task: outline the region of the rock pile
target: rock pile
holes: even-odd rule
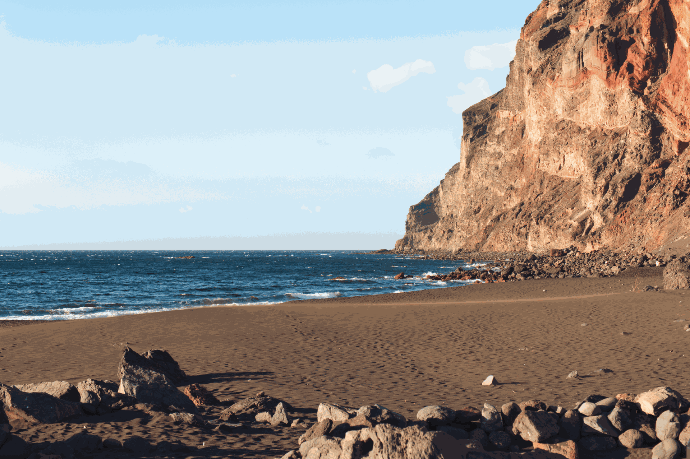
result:
[[[427,459],[470,458],[511,458],[511,453],[521,453],[521,457],[561,457],[576,459],[583,453],[612,452],[618,448],[653,447],[653,459],[676,459],[686,452],[690,441],[690,403],[677,392],[667,387],[659,387],[635,396],[620,394],[615,397],[592,395],[570,409],[559,406],[548,406],[541,401],[531,400],[518,404],[511,402],[498,407],[485,403],[481,410],[469,406],[458,410],[440,406],[427,406],[418,411],[416,420],[411,421],[378,405],[367,406],[357,409],[322,403],[318,409],[318,420],[298,441],[298,449],[287,452],[282,459],[365,459],[404,458]]]

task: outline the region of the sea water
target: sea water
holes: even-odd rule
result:
[[[351,251],[0,251],[0,319],[41,320],[79,319],[200,307],[277,304],[293,300],[344,297],[413,291],[424,289],[463,285],[469,282],[441,282],[424,279],[429,274],[450,272],[461,266],[470,266],[461,261],[428,260],[421,257],[386,254],[368,254]],[[402,271],[414,278],[395,281],[394,276]]]

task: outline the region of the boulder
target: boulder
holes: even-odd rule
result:
[[[65,444],[72,448],[75,453],[82,454],[92,453],[101,447],[102,442],[101,438],[97,435],[86,432],[79,432],[74,434],[64,441]]]
[[[366,428],[356,431],[351,431],[346,434],[344,439],[341,443],[342,451],[340,459],[363,459],[363,457],[374,459],[394,458],[399,459],[445,459],[443,452],[449,448],[459,452],[457,446],[461,440],[457,440],[444,432],[425,432],[415,425],[404,428],[398,428],[388,424],[380,424],[372,428]],[[369,451],[367,455],[363,455],[363,451]],[[448,457],[456,457],[449,454]]]
[[[667,264],[663,271],[663,281],[664,289],[686,289],[690,288],[690,270],[687,263],[683,262],[679,259],[676,259]]]
[[[104,448],[111,449],[117,449],[122,448],[122,442],[119,440],[115,438],[105,438],[107,439],[103,439],[102,444]]]
[[[480,425],[483,430],[488,433],[493,432],[502,431],[504,426],[501,414],[494,406],[487,403],[485,403],[482,412],[482,416],[480,420]],[[453,415],[454,418],[454,412]]]
[[[682,447],[686,450],[690,444],[690,424],[689,424],[685,426],[685,427],[680,433],[678,437],[678,441],[681,443]]]
[[[550,443],[533,443],[533,448],[538,450],[542,450],[555,455],[562,456],[567,459],[578,459],[578,446],[574,441],[570,440],[566,440],[566,441]]]
[[[513,425],[513,430],[517,432],[524,440],[534,442],[542,443],[546,440],[558,434],[559,430],[557,419],[557,415],[548,413],[544,411],[535,411],[527,410],[518,415]]]
[[[350,408],[335,404],[321,403],[317,410],[317,420],[321,421],[324,419],[330,419],[336,422],[342,422],[354,416],[357,410]]]
[[[489,437],[485,431],[480,428],[471,431],[469,434],[470,439],[475,441],[479,443],[484,448],[489,447],[490,443]]]
[[[79,403],[62,400],[46,393],[41,392],[25,393],[12,386],[7,386],[0,384],[0,401],[4,406],[4,410],[6,415],[10,420],[14,419],[23,420],[34,423],[53,423],[61,421],[84,413]]]
[[[321,421],[319,421],[307,430],[304,434],[300,436],[298,440],[298,444],[300,445],[305,442],[322,436],[329,435],[334,425],[332,419],[326,418]]]
[[[11,435],[9,439],[0,447],[0,458],[5,459],[26,459],[30,452],[30,448],[26,441],[19,437],[15,435]]]
[[[319,454],[325,459],[328,455],[322,455],[322,453],[329,454],[333,454],[337,451],[338,456],[333,455],[333,459],[337,459],[339,457],[341,449],[338,441],[332,437],[326,436],[320,436],[304,442],[300,445],[299,452],[302,458],[307,458],[312,449],[316,449]]]
[[[561,419],[561,427],[565,433],[568,439],[572,440],[577,442],[581,436],[582,418],[578,411],[572,410],[567,410]]]
[[[183,393],[197,406],[211,406],[220,404],[219,400],[205,388],[198,384],[191,384],[185,388]]]
[[[50,444],[45,448],[38,453],[38,459],[58,459],[56,458],[65,459],[74,459],[75,452],[73,448],[65,442],[55,442]]]
[[[615,438],[608,436],[588,436],[582,438],[578,443],[579,447],[585,450],[594,452],[603,451],[609,451],[614,449],[618,446]]]
[[[690,405],[687,400],[682,397],[679,393],[668,387],[658,387],[638,395],[635,401],[640,405],[640,409],[648,415],[657,416],[663,411],[668,410],[678,412],[687,410]]]
[[[632,418],[627,410],[623,409],[619,406],[616,406],[607,416],[609,421],[613,427],[622,432],[623,432],[629,429],[633,426],[633,422]]]
[[[126,395],[118,393],[118,384],[112,381],[87,379],[78,383],[77,388],[84,411],[90,414],[103,414],[130,406],[136,404],[136,399]]]
[[[166,350],[149,350],[144,355],[140,355],[127,346],[123,352],[118,368],[118,378],[122,378],[129,367],[137,367],[154,371],[163,374],[175,385],[179,385],[184,384],[187,380],[187,376],[181,369],[178,364],[170,355]]]
[[[489,375],[482,383],[483,386],[495,386],[499,384],[497,380],[494,375]]]
[[[547,406],[545,403],[538,400],[530,400],[519,403],[519,408],[523,411],[537,411],[541,410],[545,411],[547,410]]]
[[[657,417],[655,432],[659,441],[665,441],[668,437],[677,440],[681,431],[681,426],[678,415],[671,411],[665,411]]]
[[[621,433],[615,429],[605,415],[598,415],[596,416],[589,416],[584,418],[581,433],[584,436],[601,434],[616,437]]]
[[[605,412],[609,412],[615,407],[618,400],[614,397],[609,397],[596,402],[595,404],[600,407],[601,410]]]
[[[64,381],[54,381],[52,382],[45,382],[34,384],[15,385],[14,387],[25,393],[35,393],[37,392],[46,393],[56,398],[67,401],[76,402],[80,402],[80,396],[76,387],[68,382]]]
[[[601,408],[594,403],[590,402],[584,402],[579,406],[578,411],[584,416],[593,416],[597,415],[601,413]]]
[[[424,421],[430,426],[446,425],[452,423],[456,416],[455,411],[449,408],[436,405],[424,407],[417,412],[417,420]]]
[[[288,416],[283,403],[282,402],[277,405],[274,413],[269,423],[273,426],[284,425],[290,425],[290,420]]]
[[[623,447],[632,449],[633,448],[641,448],[644,444],[644,438],[641,432],[635,429],[628,429],[618,436],[618,440]]]
[[[374,405],[368,405],[360,407],[355,413],[355,418],[359,416],[363,416],[374,425],[382,423],[385,423],[393,425],[397,427],[403,428],[407,426],[407,420],[403,415],[389,410],[381,405],[376,404]],[[348,421],[353,421],[353,418]]]
[[[652,451],[652,459],[678,459],[681,457],[682,449],[680,443],[676,440],[668,438],[655,446]]]
[[[278,404],[283,403],[283,407],[288,411],[292,411],[292,407],[288,403],[273,397],[267,396],[262,391],[256,395],[242,400],[223,410],[220,414],[221,421],[228,421],[236,418],[240,420],[253,421],[256,415],[260,412],[265,412],[274,413]]]
[[[175,387],[173,383],[168,377],[163,374],[141,366],[128,365],[124,367],[118,391],[121,394],[127,395],[136,398],[139,402],[164,406],[171,411],[179,411],[191,413],[198,413],[197,408],[191,400]]]
[[[509,402],[501,406],[501,411],[503,419],[503,423],[507,426],[512,425],[516,417],[520,414],[521,410],[517,404],[513,402]]]

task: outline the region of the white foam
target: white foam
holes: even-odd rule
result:
[[[284,295],[292,298],[303,299],[331,298],[342,296],[340,292],[323,292],[310,294],[289,292]]]

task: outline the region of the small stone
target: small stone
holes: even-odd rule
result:
[[[641,410],[645,413],[654,416],[658,416],[661,412],[666,410],[681,411],[687,410],[689,403],[679,393],[668,387],[658,387],[638,395],[636,402],[639,403]]]
[[[345,421],[351,417],[354,416],[355,410],[351,408],[338,405],[335,404],[321,403],[318,408],[317,413],[317,419],[319,422],[325,419],[330,419],[336,422],[341,422]]]
[[[635,429],[628,429],[619,436],[618,439],[622,446],[632,449],[635,448],[641,448],[644,444],[644,438],[641,432]]]
[[[134,453],[144,454],[150,452],[153,448],[153,447],[148,440],[137,435],[133,435],[125,440],[123,444],[124,449]]]
[[[567,379],[578,379],[579,377],[579,375],[577,371],[576,370],[571,372],[570,372],[567,377]]]
[[[548,413],[544,411],[531,411],[527,410],[519,414],[513,425],[513,429],[518,432],[521,437],[526,441],[537,442],[541,443],[550,438],[558,434],[559,430],[557,419],[557,415]]]
[[[285,425],[289,425],[289,420],[283,403],[281,402],[276,406],[276,410],[269,422],[270,422],[272,426]]]
[[[615,449],[617,445],[616,439],[612,437],[608,436],[589,436],[581,438],[578,444],[580,447],[588,451],[609,451]]]
[[[619,433],[613,426],[605,415],[598,415],[596,416],[588,416],[583,419],[582,435],[602,434],[614,437],[618,437]]]
[[[578,410],[582,415],[587,416],[592,416],[597,415],[601,413],[601,408],[594,403],[590,402],[583,402],[578,409]]]
[[[633,426],[633,421],[628,411],[623,409],[619,406],[617,406],[609,413],[608,418],[611,423],[613,427],[622,432],[626,431]]]
[[[326,418],[316,423],[303,434],[298,440],[298,446],[305,442],[321,436],[328,435],[331,431],[333,427],[333,422],[330,418]]]
[[[267,423],[271,422],[272,416],[269,412],[260,412],[255,415],[255,421],[259,423]]]
[[[483,386],[493,386],[498,385],[498,382],[494,375],[489,375],[482,383]]]
[[[299,459],[299,457],[296,451],[295,450],[291,450],[281,457],[281,459]]]
[[[607,412],[609,412],[616,406],[617,400],[615,397],[609,397],[596,402],[595,404],[600,407],[602,411]]]
[[[515,419],[520,413],[522,411],[518,405],[514,402],[510,402],[505,404],[501,407],[501,410],[503,417],[504,424],[508,425],[512,425]]]
[[[553,443],[544,444],[546,443],[533,443],[533,448],[541,450],[569,459],[578,459],[578,447],[576,443],[570,439],[566,441]]]

